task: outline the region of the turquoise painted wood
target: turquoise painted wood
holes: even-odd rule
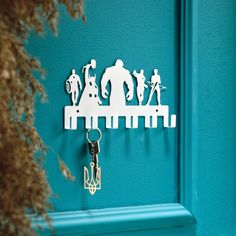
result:
[[[57,231],[58,235],[77,234],[96,234],[100,233],[123,232],[132,232],[135,230],[149,230],[149,229],[162,227],[187,226],[195,223],[191,213],[179,204],[173,203],[171,204],[163,204],[139,206],[123,207],[90,210],[86,211],[79,211],[55,213],[51,213],[52,223]],[[43,223],[44,228],[46,228],[44,235],[50,235],[51,233],[48,229],[47,225]],[[39,221],[35,223],[42,225]]]
[[[153,68],[158,67],[162,77],[162,83],[168,87],[168,92],[163,92],[163,104],[169,104],[171,113],[177,112],[178,102],[177,94],[178,74],[178,58],[177,6],[173,0],[167,4],[160,1],[150,1],[145,7],[142,2],[130,1],[115,2],[104,0],[106,1],[87,1],[86,12],[88,20],[86,24],[79,21],[72,21],[63,9],[59,29],[60,37],[56,38],[49,34],[43,39],[33,39],[30,46],[33,53],[40,58],[47,71],[47,80],[43,82],[48,93],[48,103],[38,105],[36,113],[36,124],[45,142],[55,150],[69,166],[72,172],[77,178],[73,184],[63,180],[56,164],[55,153],[49,151],[47,165],[48,175],[54,191],[60,197],[51,199],[56,211],[76,210],[163,203],[172,203],[178,201],[178,170],[177,166],[178,154],[178,148],[177,129],[144,129],[144,120],[140,120],[138,129],[126,130],[124,124],[124,119],[120,121],[119,130],[105,130],[104,121],[100,121],[99,125],[104,134],[101,143],[100,163],[103,173],[103,190],[97,193],[95,198],[82,189],[83,173],[83,166],[88,163],[89,159],[83,124],[80,123],[77,131],[63,130],[63,107],[70,104],[70,97],[65,91],[65,81],[74,67],[82,78],[82,68],[92,57],[97,60],[96,74],[99,81],[105,68],[113,65],[117,58],[122,58],[126,67],[131,71],[143,68],[148,79],[153,74]],[[43,114],[47,114],[46,120]]]
[[[235,156],[236,150],[235,141],[236,127],[235,118],[236,96],[235,92],[236,84],[235,76],[236,70],[236,43],[235,45],[236,35],[235,20],[236,2],[231,0],[223,2],[218,0],[214,1],[211,0],[205,1],[200,0],[199,3],[198,29],[199,27],[198,39],[199,41],[198,46],[199,54],[198,65],[199,75],[198,102],[198,107],[203,112],[198,115],[198,155],[199,159],[198,182],[198,201],[204,206],[198,208],[199,226],[198,232],[200,236],[207,232],[207,235],[236,235],[236,208],[235,201],[236,197],[235,178],[235,171],[236,161]]]
[[[54,191],[60,197],[51,199],[56,212],[51,214],[58,235],[133,235],[206,236],[219,235],[232,236],[236,235],[236,226],[235,155],[236,151],[235,142],[236,126],[234,120],[234,108],[236,104],[235,88],[236,36],[235,19],[236,1],[202,0],[137,1],[110,1],[106,0],[96,1],[88,0],[86,4],[88,23],[84,24],[70,19],[63,10],[59,30],[59,37],[55,38],[49,33],[42,39],[32,36],[29,45],[29,50],[40,58],[48,72],[47,79],[44,83],[49,95],[48,104],[38,104],[36,112],[36,123],[40,133],[48,144],[61,155],[77,178],[76,182],[70,184],[62,178],[56,164],[54,154],[49,151],[46,166],[50,182]],[[71,68],[76,64],[78,69],[90,59],[92,54],[97,60],[97,74],[101,75],[103,69],[119,57],[123,58],[128,69],[132,69],[143,66],[150,76],[153,67],[156,63],[169,90],[163,96],[164,101],[170,105],[173,112],[177,113],[179,127],[175,130],[145,130],[141,127],[136,130],[127,131],[123,128],[116,130],[105,130],[103,122],[99,123],[106,135],[102,143],[101,164],[105,173],[103,190],[92,198],[81,189],[82,181],[82,167],[86,162],[87,154],[82,131],[63,131],[62,107],[70,102],[64,90],[64,82]],[[42,235],[48,235],[50,231],[46,230]],[[35,224],[41,220],[34,220]]]

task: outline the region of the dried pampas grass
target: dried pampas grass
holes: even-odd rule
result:
[[[59,3],[65,5],[71,16],[75,18],[80,17],[85,20],[82,0],[11,0],[0,0],[0,235],[5,236],[18,235],[22,235],[26,236],[35,234],[25,213],[26,209],[29,212],[43,216],[48,220],[46,212],[49,206],[48,197],[51,192],[43,169],[40,161],[46,151],[42,141],[34,126],[34,97],[38,92],[44,100],[46,95],[42,86],[36,79],[33,74],[34,71],[39,71],[43,76],[43,71],[38,60],[31,56],[23,46],[24,40],[28,37],[30,29],[34,29],[38,33],[42,33],[44,29],[43,21],[48,23],[52,31],[56,33],[58,12],[57,8]],[[74,178],[69,173],[63,162],[60,160],[60,166],[62,173],[70,178]],[[41,153],[41,157],[35,158],[35,153]]]

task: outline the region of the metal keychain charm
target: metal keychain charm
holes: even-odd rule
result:
[[[91,157],[90,168],[90,172],[87,167],[84,167],[84,189],[88,189],[91,195],[94,195],[96,191],[97,190],[101,190],[101,167],[99,167],[98,162],[98,154],[100,151],[100,141],[102,137],[102,134],[100,129],[98,128],[94,129],[89,129],[86,134],[86,138],[88,142],[89,154],[90,152]],[[90,132],[92,131],[95,130],[99,132],[99,138],[96,140],[90,140],[89,135]]]

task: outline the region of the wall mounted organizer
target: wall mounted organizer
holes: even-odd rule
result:
[[[86,136],[88,143],[88,147],[91,158],[90,163],[90,167],[84,167],[84,189],[89,190],[90,194],[94,195],[97,190],[101,190],[101,168],[98,164],[98,155],[100,151],[100,142],[102,135],[101,131],[98,126],[98,119],[105,116],[106,124],[106,128],[111,129],[117,129],[119,125],[119,117],[125,117],[125,124],[126,128],[138,128],[139,123],[138,120],[139,117],[145,117],[145,128],[156,128],[158,125],[158,117],[163,117],[163,127],[172,128],[176,127],[176,114],[170,115],[170,123],[169,120],[169,106],[161,104],[161,91],[168,88],[161,85],[161,79],[157,69],[153,69],[153,74],[147,84],[143,68],[138,73],[135,69],[131,75],[130,71],[125,68],[122,60],[117,59],[114,65],[105,69],[101,79],[101,96],[105,99],[109,99],[108,105],[103,105],[100,96],[99,88],[96,82],[96,75],[90,75],[90,70],[96,69],[96,60],[92,59],[88,64],[83,67],[82,71],[84,74],[85,85],[83,89],[80,77],[76,73],[75,69],[72,69],[72,73],[66,81],[66,90],[71,96],[72,105],[64,108],[64,129],[77,130],[77,122],[78,118],[85,118],[85,128],[88,129]],[[90,130],[95,130],[99,132],[99,138],[96,140],[90,140],[89,136]],[[131,101],[134,97],[135,92],[138,100],[138,105],[128,105],[126,101]],[[143,104],[145,91],[149,86],[150,86],[147,104]],[[156,105],[150,105],[156,92]],[[108,84],[110,84],[110,90],[107,90]],[[137,79],[135,84],[133,78]],[[136,91],[134,88],[136,83]],[[123,87],[126,86],[126,91]]]

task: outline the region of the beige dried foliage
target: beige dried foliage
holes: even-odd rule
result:
[[[29,54],[24,47],[24,40],[27,39],[30,30],[34,30],[38,33],[42,33],[44,29],[44,23],[47,22],[54,33],[56,33],[57,25],[58,7],[59,3],[65,5],[71,16],[75,18],[80,17],[85,20],[82,0],[10,0],[0,0],[0,235],[9,236],[22,235],[26,236],[35,234],[26,215],[26,211],[43,216],[48,221],[46,212],[50,206],[48,202],[48,197],[51,192],[49,185],[46,179],[45,173],[39,161],[45,154],[45,146],[35,128],[34,123],[34,105],[35,95],[39,93],[43,100],[46,96],[44,89],[37,79],[34,77],[33,72],[38,71],[43,75],[43,71],[38,60]],[[59,162],[63,173],[72,178],[63,162]],[[35,153],[43,153],[41,158],[35,159]]]

